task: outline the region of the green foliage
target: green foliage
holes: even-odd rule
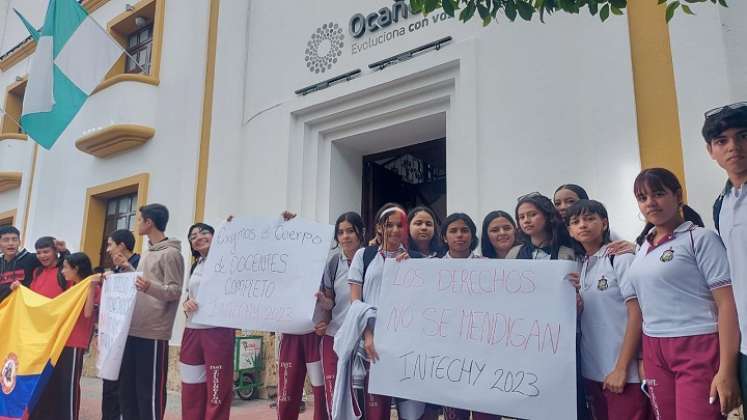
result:
[[[545,17],[557,13],[579,14],[585,11],[594,16],[598,16],[602,21],[606,21],[611,15],[622,15],[627,6],[628,0],[409,0],[414,11],[426,14],[442,8],[445,13],[452,17],[456,16],[465,23],[475,17],[479,18],[484,26],[492,22],[497,22],[504,18],[512,22],[519,18],[526,21],[531,21],[534,16],[538,15],[540,21],[544,22]],[[648,1],[657,1],[662,7],[666,7],[666,19],[668,23],[679,10],[688,15],[694,15],[691,5],[698,3],[707,3],[728,7],[725,0],[644,0]]]

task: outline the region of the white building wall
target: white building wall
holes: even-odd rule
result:
[[[670,32],[684,157],[688,202],[703,216],[707,226],[712,227],[712,204],[724,184],[727,175],[709,156],[701,132],[704,120],[704,112],[715,107],[747,100],[747,21],[747,2],[729,2],[729,8],[715,7],[709,4],[694,8],[697,16],[678,15],[670,24]]]
[[[3,34],[1,45],[2,54],[7,52],[29,36],[28,32],[23,24],[13,11],[13,8],[17,10],[38,29],[42,26],[48,1],[28,0],[3,0],[8,6],[4,20],[5,24],[5,30],[0,32]]]
[[[46,234],[66,239],[70,249],[79,250],[83,223],[86,189],[141,173],[149,173],[148,202],[162,203],[170,209],[170,219],[166,233],[183,241],[182,251],[185,258],[190,255],[186,235],[194,216],[195,185],[201,122],[209,9],[209,0],[189,1],[189,8],[182,1],[166,0],[165,5],[163,43],[159,86],[133,82],[121,82],[93,94],[50,151],[39,149],[25,246],[32,246],[35,238]],[[85,135],[111,125],[129,123],[155,128],[155,136],[143,146],[105,159],[95,157],[82,152],[75,147],[75,141]],[[0,150],[12,146],[12,155],[0,154],[0,168],[12,167],[24,170],[24,183],[16,194],[21,218],[34,142],[0,141]],[[35,26],[40,26],[47,2],[43,0],[14,0],[14,4]],[[125,11],[126,0],[111,0],[93,13],[94,19],[105,27],[110,20]],[[7,86],[17,77],[27,73],[28,58],[0,75],[0,86]],[[3,44],[6,50],[25,37],[23,27],[9,22]],[[176,324],[173,344],[180,341],[182,319]],[[0,210],[14,199],[0,195]]]
[[[641,229],[631,189],[639,164],[627,22],[622,17],[603,24],[593,17],[555,15],[546,24],[504,23],[483,28],[477,23],[463,24],[454,20],[442,21],[354,55],[347,20],[356,12],[366,13],[392,4],[388,1],[374,0],[351,2],[302,3],[280,15],[274,2],[221,1],[219,42],[207,211],[208,218],[217,218],[227,211],[235,213],[274,213],[300,202],[289,192],[298,180],[288,178],[294,174],[315,172],[312,168],[297,169],[292,150],[303,140],[293,128],[299,119],[295,114],[340,101],[342,96],[356,98],[377,87],[385,90],[394,80],[428,70],[426,63],[438,64],[441,58],[474,48],[473,58],[462,58],[458,80],[464,90],[473,84],[474,97],[469,100],[477,115],[449,115],[447,124],[448,206],[449,211],[466,210],[477,220],[495,207],[512,211],[518,195],[537,190],[550,196],[560,183],[581,183],[595,197],[610,205],[615,230],[631,238]],[[342,26],[346,42],[338,63],[326,74],[310,74],[303,61],[307,41],[316,28],[331,21]],[[374,73],[366,65],[448,35],[455,39],[442,49]],[[362,68],[363,76],[302,98],[294,94],[294,90],[356,68]],[[319,220],[334,220],[329,203],[314,203],[306,207]],[[456,124],[475,133],[474,153],[460,154],[462,138],[473,134],[453,130]],[[388,27],[385,32],[422,20],[420,16]],[[329,190],[317,190],[318,200],[329,200]],[[456,102],[463,93],[457,90],[451,100]],[[233,179],[240,180],[242,188],[235,190]],[[236,36],[247,32],[247,40],[238,40]],[[238,87],[245,87],[245,96],[238,95]]]
[[[18,172],[22,172],[22,179],[21,184],[18,188],[9,190],[4,192],[0,192],[0,212],[15,210],[17,211],[15,220],[17,225],[21,226],[26,205],[25,197],[27,196],[28,188],[31,181],[30,175],[32,164],[32,155],[33,145],[31,142],[18,140],[4,140],[0,142],[0,171]]]
[[[8,14],[10,11],[10,0],[0,0],[0,45],[2,45],[4,38],[5,34],[5,30],[7,23]]]
[[[18,200],[18,190],[10,190],[8,191],[0,192],[0,213],[7,211],[16,209],[16,205]]]

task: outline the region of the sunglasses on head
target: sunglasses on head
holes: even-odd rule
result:
[[[706,118],[714,116],[726,111],[736,110],[744,108],[747,108],[747,101],[742,101],[744,102],[739,102],[732,104],[711,109],[704,113]]]

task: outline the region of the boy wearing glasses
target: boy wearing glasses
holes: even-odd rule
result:
[[[732,278],[733,290],[737,307],[742,338],[739,360],[740,361],[739,376],[743,402],[747,400],[747,259],[747,200],[747,191],[744,187],[747,182],[747,101],[712,109],[705,113],[705,120],[702,132],[709,155],[725,170],[728,178],[725,187],[715,202],[713,212],[715,225],[726,247]]]

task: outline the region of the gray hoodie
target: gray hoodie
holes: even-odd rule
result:
[[[146,339],[167,340],[171,338],[173,326],[181,294],[184,272],[184,260],[181,254],[181,245],[179,240],[166,239],[160,242],[151,245],[147,254],[141,260],[137,271],[143,272],[143,278],[151,282],[149,288],[143,292],[138,291],[129,332],[129,335]]]

